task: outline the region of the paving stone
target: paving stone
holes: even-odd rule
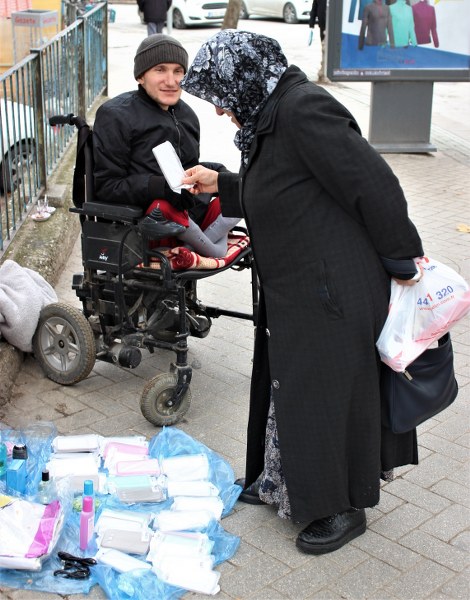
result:
[[[447,582],[442,587],[440,591],[447,595],[454,600],[468,600],[469,596],[470,586],[470,571],[467,569],[466,571],[454,577]]]
[[[420,529],[427,532],[436,537],[444,541],[448,541],[466,530],[470,525],[470,509],[457,504],[448,507],[433,519],[420,525]]]
[[[399,506],[403,504],[404,500],[389,492],[388,487],[393,482],[384,484],[381,490],[380,497],[380,501],[376,508],[381,513],[387,514]]]
[[[465,486],[450,480],[445,479],[440,481],[430,489],[432,491],[448,499],[453,502],[466,506],[470,509],[470,497],[468,490]]]
[[[259,549],[246,542],[242,539],[239,547],[235,555],[230,559],[229,558],[230,565],[236,568],[245,566],[252,562],[254,559],[262,557],[264,553]],[[224,520],[224,527],[226,531],[229,531],[225,524],[226,520]]]
[[[370,558],[346,573],[329,586],[333,590],[338,592],[343,598],[354,599],[367,598],[371,597],[378,588],[381,588],[390,581],[400,575],[400,571],[374,558]]]
[[[457,483],[469,486],[470,482],[470,470],[467,464],[462,466],[451,468],[447,474],[447,478]]]
[[[81,403],[100,412],[101,413],[106,416],[114,416],[128,412],[128,407],[115,400],[111,400],[108,396],[105,396],[96,391],[84,394],[83,394],[78,397]]]
[[[339,564],[342,569],[347,572],[355,568],[359,565],[369,560],[369,556],[359,548],[352,543],[350,543],[328,555],[329,559]]]
[[[61,391],[68,396],[74,397],[81,396],[87,393],[96,391],[104,388],[110,386],[110,381],[108,378],[104,377],[93,371],[86,379],[85,379],[80,382],[76,385],[72,386],[61,386]]]
[[[451,469],[460,467],[461,463],[450,458],[434,453],[429,456],[420,462],[420,464],[413,469],[408,471],[403,477],[407,480],[416,484],[424,488],[429,488],[447,475]],[[436,427],[432,430],[435,431]]]
[[[308,596],[308,600],[341,600],[344,598],[340,594],[327,588],[324,588],[312,594],[313,595]]]
[[[275,590],[281,593],[283,598],[291,598],[295,600],[299,600],[310,597],[315,592],[330,585],[343,573],[340,565],[332,561],[326,556],[313,557],[305,563],[284,576],[272,585]]]
[[[369,529],[368,529],[364,535],[360,536],[351,542],[352,545],[357,547],[366,553],[400,570],[404,569],[404,564],[408,568],[414,563],[422,559],[418,553],[401,545],[401,538],[400,544],[393,542]]]
[[[136,413],[128,412],[112,417],[102,418],[89,426],[97,433],[104,436],[133,435],[134,433],[133,428],[134,424],[140,420],[142,416]]]
[[[309,556],[302,553],[297,549],[293,540],[287,538],[271,528],[266,527],[260,527],[244,535],[243,539],[247,542],[291,567],[294,568],[308,561]]]
[[[432,593],[453,577],[454,573],[450,570],[428,559],[424,559],[412,566],[407,572],[403,573],[392,582],[383,588],[386,594],[390,593],[404,600],[415,600],[419,598],[425,598],[432,597]]]
[[[269,586],[266,586],[259,590],[258,590],[252,594],[245,596],[245,600],[279,600],[284,597],[278,592]]]
[[[244,567],[241,567],[224,578],[223,587],[223,591],[228,594],[237,598],[245,598],[261,589],[266,585],[274,583],[285,576],[289,571],[289,567],[281,562],[267,555],[263,555],[254,559]]]
[[[11,600],[36,600],[40,597],[41,600],[62,600],[63,596],[56,594],[49,593],[23,589],[4,588],[0,587],[0,599]]]
[[[37,395],[37,396],[43,403],[49,406],[56,411],[57,411],[58,415],[66,416],[74,414],[87,408],[87,405],[83,403],[78,399],[73,398],[66,396],[59,390],[50,390],[52,391],[43,392]]]
[[[272,514],[275,515],[268,521],[267,525],[271,528],[279,533],[288,539],[292,540],[294,542],[299,532],[304,528],[305,524],[301,524],[295,523],[289,519],[280,518],[277,514],[275,508],[271,507]]]
[[[433,427],[432,433],[440,436],[444,438],[452,441],[456,439],[468,431],[468,422],[462,419],[459,415],[456,415],[451,418],[445,420],[434,428]]]
[[[408,503],[401,506],[376,521],[369,526],[371,530],[392,540],[398,540],[404,535],[418,527],[422,523],[429,520],[432,515],[431,513],[421,508]]]
[[[254,506],[244,505],[242,508],[229,515],[224,519],[223,523],[226,530],[235,535],[242,537],[271,519],[273,514],[273,508],[266,506]],[[239,506],[240,502],[235,505]]]
[[[420,435],[419,441],[420,445],[426,447],[431,450],[445,456],[448,456],[458,461],[465,462],[469,460],[469,456],[468,449],[463,447],[459,444],[448,441],[439,436],[435,435],[431,431],[431,433]]]
[[[387,491],[406,501],[433,513],[441,512],[443,509],[449,506],[450,501],[436,494],[410,482],[404,479],[396,479],[387,486]]]
[[[424,556],[454,571],[458,572],[464,570],[470,563],[470,555],[456,547],[442,541],[431,535],[420,530],[416,530],[405,536],[400,539],[400,544],[415,551],[419,555]]]
[[[76,429],[86,426],[95,427],[97,426],[99,422],[105,419],[104,415],[90,408],[87,408],[72,415],[64,417],[55,421],[56,426],[60,434],[74,434]]]
[[[466,530],[452,539],[450,543],[460,549],[470,554],[470,530]]]

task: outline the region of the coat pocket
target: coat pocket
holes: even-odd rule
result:
[[[343,312],[337,300],[337,295],[332,277],[328,275],[328,270],[325,261],[321,260],[314,265],[314,291],[329,318],[338,319],[343,318]]]

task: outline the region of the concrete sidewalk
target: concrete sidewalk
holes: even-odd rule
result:
[[[293,543],[300,527],[278,518],[272,507],[237,504],[234,512],[221,523],[225,529],[241,537],[241,546],[233,558],[221,565],[220,599],[278,600],[316,598],[322,600],[466,599],[470,596],[469,564],[470,526],[469,462],[470,338],[468,318],[454,328],[452,335],[460,394],[451,407],[419,428],[420,465],[398,469],[395,481],[383,485],[380,505],[367,511],[369,528],[365,534],[337,552],[316,558],[299,553]],[[399,178],[409,201],[410,215],[420,231],[427,254],[451,266],[470,281],[470,234],[458,230],[458,224],[470,225],[470,124],[466,118],[470,92],[470,84],[435,84],[432,140],[439,150],[431,155],[384,155]],[[103,435],[143,434],[150,437],[159,432],[140,413],[139,402],[144,383],[159,372],[167,372],[173,356],[161,350],[152,355],[146,354],[139,368],[130,371],[99,361],[88,378],[73,387],[62,387],[45,378],[33,357],[27,357],[18,376],[10,402],[0,408],[1,426],[18,428],[33,420],[53,421],[61,435],[94,432]],[[193,401],[186,418],[177,426],[228,459],[237,476],[243,476],[253,333],[250,323],[223,317],[215,320],[207,339],[190,338],[190,361],[194,368],[191,386]],[[135,87],[131,68],[135,49],[147,32],[139,22],[135,6],[113,5],[117,17],[109,32],[110,96]],[[238,26],[278,38],[290,61],[304,69],[313,80],[318,67],[320,52],[319,39],[307,47],[308,27],[252,19],[240,22]],[[238,169],[239,155],[233,143],[234,130],[228,119],[217,117],[213,108],[201,101],[185,96],[200,114],[202,133],[201,158],[219,160],[232,169]],[[229,271],[201,282],[199,296],[204,303],[249,311],[251,302],[249,273]],[[327,89],[350,109],[367,133],[369,104],[369,84],[328,84]],[[78,239],[56,289],[61,301],[80,306],[71,288],[72,273],[81,271],[80,245]],[[193,56],[203,41],[217,29],[172,31]],[[58,595],[0,588],[0,598],[11,600],[59,600]],[[104,598],[102,591],[96,586],[88,597]],[[196,594],[187,593],[186,598],[199,598]]]

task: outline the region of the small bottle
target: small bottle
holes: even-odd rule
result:
[[[50,475],[48,470],[43,470],[42,473],[41,480],[38,485],[37,502],[44,504],[48,504],[53,501],[57,497],[54,483],[50,479]]]
[[[4,475],[6,473],[7,467],[7,449],[6,445],[2,442],[0,442],[0,477]]]
[[[85,480],[84,483],[83,493],[83,497],[91,497],[93,501],[92,505],[93,515],[95,515],[95,502],[94,485],[92,480]]]
[[[20,459],[12,459],[8,464],[6,474],[6,485],[8,493],[17,492],[21,494],[25,494],[26,490],[27,477],[26,460]]]
[[[91,480],[85,480],[84,482],[83,495],[84,497],[87,496],[94,498],[94,488],[93,481]]]
[[[86,550],[87,547],[94,533],[94,517],[93,498],[89,496],[84,496],[83,499],[82,510],[80,514],[80,521],[79,546],[81,550]]]
[[[12,453],[12,459],[17,459],[26,460],[28,457],[28,453],[26,445],[21,443],[18,443],[13,446]]]

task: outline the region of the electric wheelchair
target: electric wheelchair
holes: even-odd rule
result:
[[[92,130],[82,117],[58,115],[49,119],[51,126],[71,125],[77,128],[77,152],[73,183],[73,206],[70,210],[80,217],[83,273],[74,274],[72,286],[82,304],[82,311],[61,302],[46,306],[42,311],[33,341],[33,352],[47,377],[63,385],[77,384],[88,376],[97,360],[106,361],[131,369],[139,366],[142,348],[153,354],[156,348],[175,352],[176,359],[171,363],[169,373],[160,373],[147,382],[142,393],[140,405],[143,416],[155,426],[171,425],[181,420],[190,407],[192,367],[188,363],[188,336],[204,337],[209,333],[212,317],[229,316],[256,322],[258,299],[258,279],[249,241],[228,264],[217,268],[175,270],[166,252],[148,242],[177,235],[183,226],[166,220],[157,208],[145,217],[142,208],[134,206],[94,202]],[[253,310],[250,314],[202,305],[197,296],[197,280],[211,277],[229,268],[238,270],[251,269]],[[243,237],[247,231],[237,227]]]

